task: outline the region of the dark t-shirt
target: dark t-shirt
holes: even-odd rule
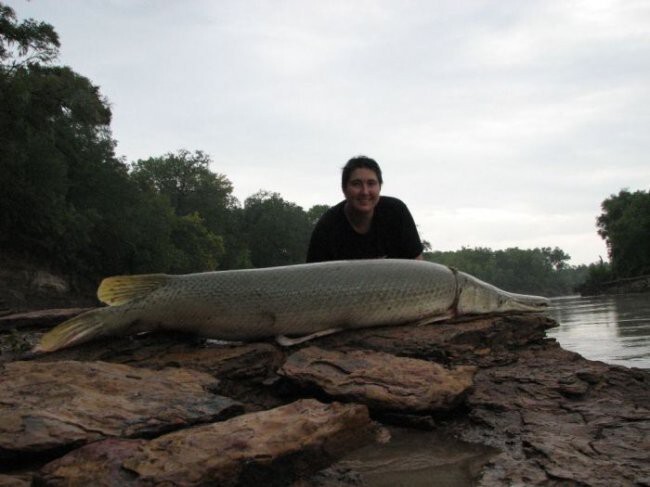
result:
[[[355,231],[347,219],[344,212],[345,200],[325,212],[317,223],[312,234],[307,255],[307,262],[356,259],[381,258],[398,258],[411,259],[416,257],[422,253],[423,249],[414,221],[406,205],[399,199],[386,196],[381,196],[375,208],[370,229],[366,234],[360,234]]]

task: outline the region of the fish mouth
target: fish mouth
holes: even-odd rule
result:
[[[551,303],[549,299],[544,297],[509,293],[509,304],[512,309],[523,311],[542,311],[548,309]]]

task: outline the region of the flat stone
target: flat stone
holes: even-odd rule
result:
[[[447,368],[433,362],[397,356],[381,352],[355,350],[346,352],[326,350],[315,347],[308,347],[289,356],[279,373],[301,386],[316,387],[335,398],[365,404],[372,409],[414,412],[423,412],[452,409],[462,400],[472,385],[472,378],[477,368],[470,366],[462,366]]]
[[[35,327],[42,328],[47,328],[52,327],[93,308],[57,308],[55,309],[49,309],[25,312],[15,313],[0,317],[0,330],[15,328]]]
[[[467,397],[470,425],[462,421],[457,431],[461,438],[498,447],[504,452],[492,460],[490,468],[486,469],[479,485],[487,486],[516,484],[533,485],[553,485],[564,482],[568,485],[590,485],[607,487],[614,485],[642,485],[650,470],[650,372],[635,371],[598,362],[588,361],[562,349],[555,343],[550,341],[543,346],[520,350],[517,363],[481,370],[476,374],[474,390]]]
[[[312,399],[305,399],[270,410],[243,415],[223,422],[198,426],[167,434],[148,442],[101,442],[76,450],[44,467],[41,472],[45,485],[85,485],[89,478],[94,485],[217,485],[222,486],[247,485],[287,485],[297,478],[305,477],[329,465],[348,451],[372,441],[375,429],[364,406],[338,403],[324,404]]]
[[[205,372],[221,379],[230,379],[237,380],[255,378],[263,380],[284,362],[284,354],[277,345],[262,342],[242,344],[227,343],[216,345],[211,344],[202,339],[184,334],[166,333],[151,333],[133,337],[115,337],[96,341],[46,354],[36,356],[33,360],[50,362],[64,360],[87,361],[102,361],[158,369],[169,367],[182,367]]]
[[[118,337],[108,340],[101,340],[35,357],[34,360],[54,361],[65,360],[88,361],[104,361],[158,370],[168,367],[178,367],[191,369],[207,373],[219,379],[219,383],[214,392],[236,399],[244,404],[247,411],[266,409],[287,403],[276,398],[270,385],[277,377],[275,372],[285,360],[285,351],[273,343],[261,342],[241,344],[227,343],[216,344],[184,334],[162,333],[152,333],[134,337]]]
[[[540,314],[516,314],[492,317],[466,317],[455,322],[435,323],[427,325],[412,325],[370,328],[348,331],[315,340],[313,344],[327,349],[354,348],[381,351],[401,356],[431,360],[441,363],[473,364],[481,366],[488,366],[516,361],[518,348],[541,342],[546,337],[546,330],[557,326],[556,322]]]
[[[122,468],[122,462],[137,453],[138,449],[147,443],[148,440],[108,439],[86,445],[44,466],[37,477],[40,483],[49,486],[87,485],[107,487],[120,487],[133,481],[134,475],[130,472]]]
[[[0,474],[0,487],[30,487],[32,484],[32,477],[28,475],[8,475]]]
[[[186,369],[167,369],[155,371],[123,365],[100,362],[89,363],[69,361],[55,362],[11,362],[0,367],[0,382],[2,390],[0,405],[0,461],[7,461],[19,456],[23,461],[26,455],[67,449],[108,437],[122,437],[129,438],[150,436],[198,423],[214,421],[228,417],[241,411],[241,406],[233,400],[210,393],[208,389],[216,386],[217,381],[209,375]]]

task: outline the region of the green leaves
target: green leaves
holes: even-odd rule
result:
[[[616,195],[612,195],[601,204],[602,213],[597,219],[598,234],[607,242],[613,275],[617,278],[638,276],[650,273],[650,191],[637,191],[633,193],[624,188]]]
[[[37,22],[32,19],[28,19],[18,24],[14,10],[0,2],[0,59],[3,69],[14,69],[19,66],[36,63],[47,63],[52,61],[58,56],[59,38],[52,25],[42,22]],[[12,62],[8,65],[4,63],[8,60]]]
[[[576,286],[582,283],[586,274],[586,266],[572,267],[566,263],[571,257],[558,247],[552,249],[549,247],[530,249],[511,248],[503,250],[493,250],[489,248],[464,248],[458,251],[438,252],[425,252],[425,259],[432,261],[442,263],[473,275],[500,288],[513,292],[554,296],[573,293]]]
[[[313,226],[307,213],[299,206],[293,203],[285,201],[279,194],[265,191],[260,191],[246,199],[243,211],[243,223],[242,228],[250,253],[251,261],[254,267],[265,267],[301,263],[305,261],[308,242]]]

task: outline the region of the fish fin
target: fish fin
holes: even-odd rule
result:
[[[408,325],[415,326],[425,326],[437,322],[446,320],[451,319],[455,317],[455,315],[451,310],[446,313],[441,315],[430,316],[414,322],[408,323]]]
[[[130,324],[129,320],[125,319],[123,313],[108,313],[107,310],[112,310],[112,308],[100,308],[91,310],[72,318],[57,326],[42,336],[38,344],[31,350],[36,353],[43,352],[51,352],[74,345],[86,342],[96,338],[118,334],[124,328]]]
[[[331,329],[322,330],[305,336],[294,338],[290,338],[284,335],[276,335],[276,341],[279,345],[287,347],[306,342],[310,340],[342,331],[342,328],[329,328]]]
[[[97,295],[100,301],[106,304],[114,306],[123,304],[143,297],[163,286],[168,282],[170,276],[163,274],[144,274],[142,275],[130,275],[109,277],[103,280],[98,288]]]

